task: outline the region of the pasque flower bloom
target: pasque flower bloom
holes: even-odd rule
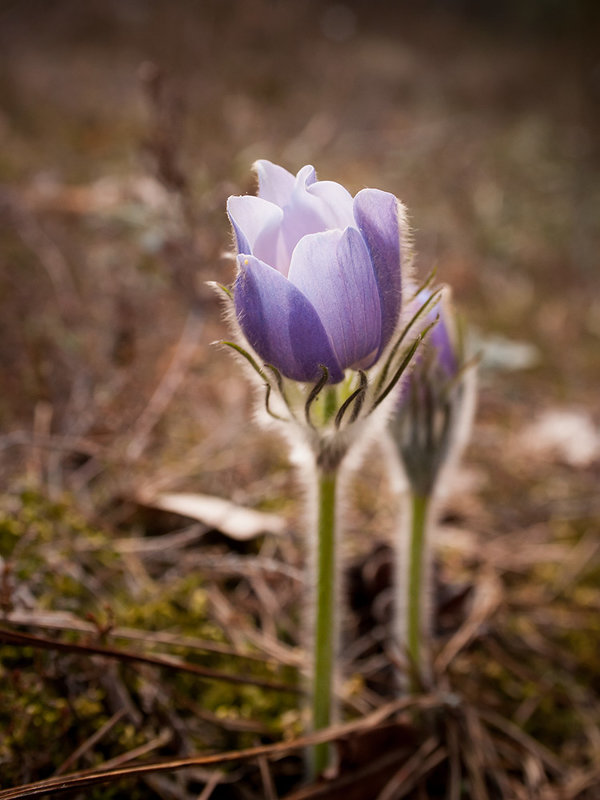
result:
[[[385,403],[405,371],[425,334],[425,329],[410,343],[411,321],[403,330],[399,324],[402,301],[402,274],[407,241],[403,207],[391,193],[366,188],[352,197],[344,187],[331,181],[317,181],[313,166],[305,166],[295,175],[263,159],[255,164],[259,180],[258,196],[229,197],[228,211],[237,244],[238,273],[232,290],[221,286],[233,306],[239,329],[246,341],[223,342],[244,357],[264,386],[264,410],[287,435],[297,454],[295,460],[315,489],[306,494],[310,502],[307,528],[311,557],[307,559],[307,586],[314,600],[308,604],[312,642],[310,654],[312,725],[317,730],[328,726],[335,716],[334,673],[338,625],[336,530],[340,470],[347,466],[346,454],[386,423]],[[323,742],[314,746],[311,771],[317,775],[330,763],[330,744]]]
[[[236,316],[245,338],[263,361],[276,367],[283,376],[301,382],[313,382],[322,377],[322,365],[327,368],[331,384],[342,381],[345,369],[364,370],[374,365],[394,333],[400,314],[402,295],[401,261],[403,248],[404,210],[393,194],[374,189],[363,189],[353,198],[339,183],[317,180],[313,166],[305,166],[294,176],[283,168],[263,159],[255,164],[259,180],[258,196],[230,196],[227,207],[237,243],[239,271],[233,290]]]

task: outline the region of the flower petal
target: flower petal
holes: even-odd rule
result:
[[[317,181],[316,172],[312,165],[304,165],[298,172],[296,176],[296,186],[301,186],[305,188],[313,184]]]
[[[401,237],[403,233],[403,207],[393,194],[374,189],[364,189],[357,194],[354,200],[354,216],[368,248],[378,288],[381,307],[382,322],[381,337],[378,354],[383,350],[393,334],[400,314],[402,294],[401,255]]]
[[[241,240],[251,249],[240,250],[241,254],[251,252],[260,233],[265,229],[281,223],[283,212],[276,205],[261,198],[249,195],[243,196],[232,196],[227,199],[227,210],[238,240],[238,248]]]
[[[321,197],[323,190],[315,189],[319,184],[316,180],[316,173],[312,166],[308,165],[300,169],[296,177],[294,188],[288,203],[283,209],[284,217],[281,227],[282,244],[279,253],[282,263],[277,265],[283,274],[287,274],[293,251],[300,240],[306,235],[324,231],[333,227],[343,229],[349,224],[353,224],[353,217],[341,224],[341,220],[345,220],[345,215],[342,210],[338,215],[330,204],[333,193],[330,188],[328,198]]]
[[[449,378],[456,375],[458,371],[458,366],[454,350],[445,321],[443,313],[442,313],[439,320],[434,326],[431,331],[430,346],[436,350],[438,363]]]
[[[326,216],[335,224],[334,216],[324,201],[307,193],[307,189],[315,183],[316,175],[313,167],[309,165],[303,167],[295,178],[284,169],[262,159],[255,164],[259,175],[259,197],[249,196],[230,197],[228,201],[228,212],[235,232],[239,254],[251,254],[287,275],[293,250],[299,240],[306,234],[324,230],[329,227]]]
[[[449,295],[448,291],[444,289],[440,303],[434,306],[427,314],[426,323],[432,323],[439,316],[438,321],[431,330],[429,336],[429,345],[434,351],[439,365],[449,378],[457,374],[458,370],[458,362],[451,332],[452,318]],[[417,300],[422,306],[431,296],[431,292],[426,289],[418,293]]]
[[[255,162],[254,167],[258,175],[259,183],[258,196],[279,206],[282,207],[289,202],[294,186],[296,179],[294,175],[282,167],[264,159],[260,159]]]
[[[368,250],[360,233],[354,228],[348,228],[344,231],[334,230],[305,236],[298,244],[293,254],[289,274],[289,281],[299,288],[315,308],[327,332],[341,367],[366,368],[372,364],[379,350],[381,331],[381,311],[379,293]]]
[[[343,380],[343,372],[334,353],[325,330],[315,309],[307,298],[292,284],[277,271],[252,256],[238,256],[240,272],[234,285],[234,299],[237,317],[242,330],[249,343],[263,360],[276,366],[283,375],[297,381],[316,382],[321,376],[320,364],[324,364],[329,369],[331,382],[335,383]]]
[[[349,226],[355,226],[352,195],[340,184],[333,181],[318,181],[307,187],[308,194],[321,200],[320,214],[328,228],[338,228],[342,230]]]

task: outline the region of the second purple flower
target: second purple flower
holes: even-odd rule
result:
[[[228,199],[228,212],[236,237],[239,271],[233,290],[236,315],[243,334],[260,358],[278,369],[283,376],[302,382],[316,382],[322,375],[321,364],[328,369],[331,384],[342,381],[346,369],[365,370],[376,363],[398,325],[402,299],[402,257],[405,226],[404,209],[393,194],[374,189],[363,189],[353,198],[339,183],[317,180],[313,166],[304,166],[295,177],[283,168],[263,159],[255,164],[259,180],[258,196],[233,196]]]

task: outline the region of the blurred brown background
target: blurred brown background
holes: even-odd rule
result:
[[[479,421],[487,455],[538,414],[557,405],[585,413],[584,432],[598,422],[596,384],[600,375],[598,269],[600,240],[598,8],[594,2],[471,2],[464,0],[412,3],[267,0],[40,2],[3,2],[0,7],[0,424],[5,440],[0,454],[6,478],[41,469],[56,490],[88,488],[108,465],[126,464],[127,482],[138,469],[147,478],[164,468],[168,485],[191,485],[224,495],[280,464],[280,449],[264,451],[249,424],[249,389],[229,357],[208,345],[228,331],[205,280],[232,281],[234,267],[223,255],[231,240],[224,207],[228,194],[255,190],[249,165],[260,156],[295,170],[309,161],[323,178],[341,181],[353,192],[368,184],[395,192],[410,208],[420,275],[437,265],[440,279],[453,285],[458,306],[473,326],[475,347],[486,347]],[[35,437],[81,437],[103,450],[103,467],[86,465],[89,454],[53,454],[51,465],[32,458],[28,443]]]

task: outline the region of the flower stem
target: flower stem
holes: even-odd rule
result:
[[[423,656],[423,645],[428,633],[429,624],[427,604],[429,599],[427,551],[427,525],[430,496],[411,492],[411,506],[410,543],[408,558],[408,576],[406,614],[406,647],[414,677],[411,681],[412,688],[418,688],[419,678],[424,675],[426,668]]]
[[[318,514],[316,552],[316,570],[314,590],[315,615],[313,635],[312,710],[312,724],[314,730],[319,730],[328,726],[331,722],[332,714],[333,666],[337,625],[334,619],[336,587],[335,527],[337,470],[329,471],[317,470],[318,490]],[[314,746],[312,757],[312,773],[317,776],[328,766],[330,757],[330,744],[322,743]]]

